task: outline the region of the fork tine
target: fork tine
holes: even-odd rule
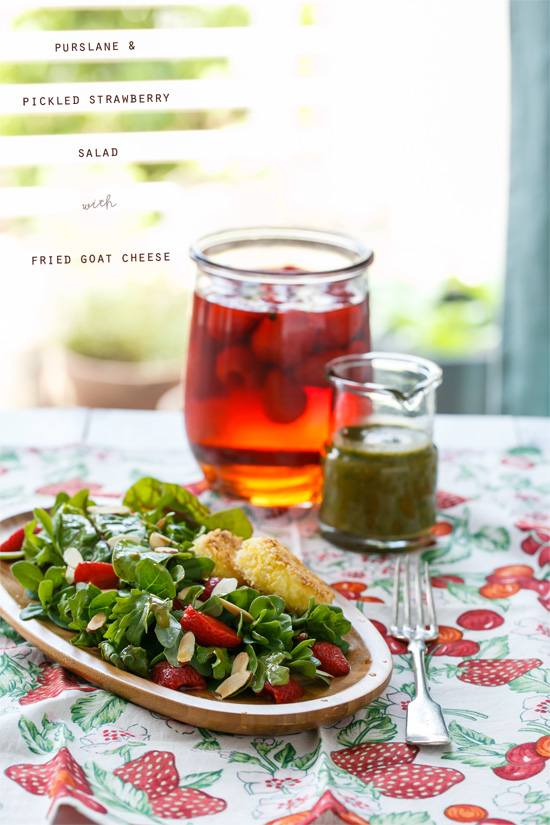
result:
[[[393,628],[397,629],[398,623],[400,585],[401,563],[401,558],[399,557],[396,564],[394,576],[393,601],[391,622]]]
[[[422,586],[420,568],[420,558],[417,554],[414,559],[414,567],[413,571],[416,605],[417,619],[416,623],[417,627],[424,628],[424,604],[422,590]]]
[[[425,586],[424,591],[426,596],[427,616],[427,622],[430,631],[433,636],[436,636],[438,632],[437,620],[429,571],[428,563],[426,562],[424,566]]]
[[[411,623],[410,619],[411,615],[411,604],[410,581],[410,557],[408,556],[405,563],[405,572],[403,586],[404,619],[404,627],[410,627]]]

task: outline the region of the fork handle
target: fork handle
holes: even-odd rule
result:
[[[411,639],[408,646],[412,660],[416,689],[415,697],[409,704],[407,710],[406,741],[411,743],[439,745],[448,744],[450,740],[440,705],[433,701],[430,697],[426,679],[425,658],[426,646],[423,639]]]

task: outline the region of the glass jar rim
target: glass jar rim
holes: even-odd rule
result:
[[[341,281],[358,275],[374,261],[374,252],[359,239],[343,233],[300,227],[275,227],[259,226],[224,230],[203,236],[193,243],[189,250],[189,255],[197,264],[201,270],[211,274],[242,281],[280,284],[303,284]],[[299,270],[295,272],[278,270],[252,269],[237,267],[213,260],[210,256],[215,252],[252,245],[284,244],[295,243],[338,252],[350,258],[350,263],[344,266],[325,270]]]
[[[334,384],[339,388],[361,395],[368,395],[374,392],[378,392],[390,394],[406,403],[420,392],[424,393],[428,390],[435,389],[443,382],[443,372],[441,367],[431,360],[408,354],[376,351],[365,353],[344,355],[333,359],[325,365],[325,374],[328,381]],[[405,367],[416,368],[420,379],[409,391],[405,392],[389,385],[375,382],[363,382],[348,378],[338,372],[338,368],[349,369],[362,366],[376,359],[387,362],[398,363]]]

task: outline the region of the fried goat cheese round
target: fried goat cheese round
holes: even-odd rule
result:
[[[243,577],[235,562],[235,556],[242,543],[242,538],[234,535],[228,530],[222,530],[218,528],[198,538],[194,543],[192,548],[196,555],[210,558],[215,562],[215,566],[211,574],[224,578],[236,578],[240,586],[244,583]]]
[[[245,540],[235,555],[234,562],[246,584],[268,595],[278,595],[284,599],[287,609],[300,615],[307,610],[311,597],[314,597],[316,603],[332,603],[334,594],[323,581],[310,571],[305,566],[290,550],[276,539],[259,537]]]

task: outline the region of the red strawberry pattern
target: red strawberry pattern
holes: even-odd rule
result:
[[[211,815],[222,812],[227,806],[225,800],[213,797],[196,788],[179,787],[180,776],[176,766],[173,752],[150,751],[142,756],[115,769],[113,773],[124,782],[128,782],[146,794],[155,815],[164,818],[177,819]]]
[[[121,494],[103,493],[103,484],[95,483],[76,477],[54,484],[49,484],[41,487],[35,490],[36,494],[50,496],[56,496],[61,492],[66,491],[69,496],[73,496],[77,493],[84,489],[88,489],[91,496],[95,495],[110,496],[118,496]]]
[[[532,450],[527,459],[501,462],[502,455],[440,451],[439,518],[422,556],[429,562],[441,634],[427,649],[429,687],[443,706],[453,744],[440,750],[420,749],[403,741],[406,709],[414,689],[407,644],[388,634],[394,557],[347,553],[322,542],[316,532],[315,512],[248,509],[258,535],[265,530],[286,542],[289,529],[299,527],[304,559],[339,595],[355,603],[384,636],[395,658],[391,685],[376,700],[350,717],[322,727],[322,749],[315,733],[233,737],[158,716],[85,683],[49,661],[37,668],[37,654],[0,622],[0,724],[14,719],[3,708],[21,713],[2,766],[10,792],[2,798],[2,814],[15,825],[54,817],[49,805],[71,804],[92,818],[131,822],[233,821],[256,822],[260,825],[320,825],[324,820],[359,825],[393,819],[401,825],[426,815],[432,823],[460,821],[484,825],[517,825],[543,817],[550,752],[550,669],[545,663],[550,605],[550,525],[544,465]],[[125,469],[135,480],[138,470],[123,453],[90,450],[90,462],[81,446],[67,448],[53,474],[52,451],[24,452],[25,461],[44,466],[44,472],[24,488],[23,495],[54,495],[62,488],[72,494],[87,486],[93,498],[106,495],[110,478],[123,490]],[[277,702],[299,702],[285,712],[297,712],[306,680],[300,675],[286,686],[268,686],[261,697],[274,715],[282,708]],[[1,494],[20,480],[18,460],[0,455],[11,473],[0,478]],[[225,503],[201,481],[192,489],[217,511]],[[166,661],[155,667],[159,684],[175,671],[180,679],[191,667],[173,668]],[[208,701],[188,692],[180,696],[180,701]],[[47,485],[46,479],[66,476],[70,481]],[[110,750],[97,746],[110,738]],[[202,598],[216,584],[213,576]],[[173,606],[185,613],[185,606],[176,601]],[[140,735],[122,735],[135,728]],[[109,472],[116,457],[116,473]]]
[[[373,782],[375,787],[382,795],[400,799],[426,799],[443,793],[465,779],[464,774],[454,769],[418,764],[406,764],[386,768],[382,768],[364,772],[360,778],[365,783]]]
[[[400,742],[390,742],[388,743],[365,743],[331,753],[331,757],[336,765],[350,773],[361,778],[364,773],[400,764],[406,764],[412,762],[416,757],[419,750],[418,746]]]
[[[464,668],[463,672],[457,675],[460,681],[482,686],[493,687],[508,684],[533,669],[542,665],[542,660],[538,659],[522,660],[498,660],[471,659],[460,663],[457,668]]]
[[[68,796],[77,799],[91,809],[100,813],[107,813],[107,809],[103,805],[93,798],[91,789],[83,770],[65,746],[55,756],[43,765],[29,764],[14,765],[6,769],[5,774],[31,794],[38,795],[46,795],[56,799],[60,797]]]
[[[468,501],[468,499],[454,493],[438,490],[437,492],[436,505],[438,510],[448,509]]]
[[[39,686],[29,691],[25,696],[21,697],[19,701],[21,705],[27,705],[53,698],[68,690],[78,690],[86,692],[95,690],[94,686],[83,683],[73,674],[58,665],[47,662],[40,665],[42,671],[37,677]]]
[[[322,819],[327,822],[329,821],[326,817],[332,814],[330,821],[336,822],[338,821],[352,825],[370,825],[367,821],[357,814],[345,807],[334,795],[331,791],[326,791],[311,809],[298,814],[292,814],[278,818],[265,824],[268,825],[309,825]]]

